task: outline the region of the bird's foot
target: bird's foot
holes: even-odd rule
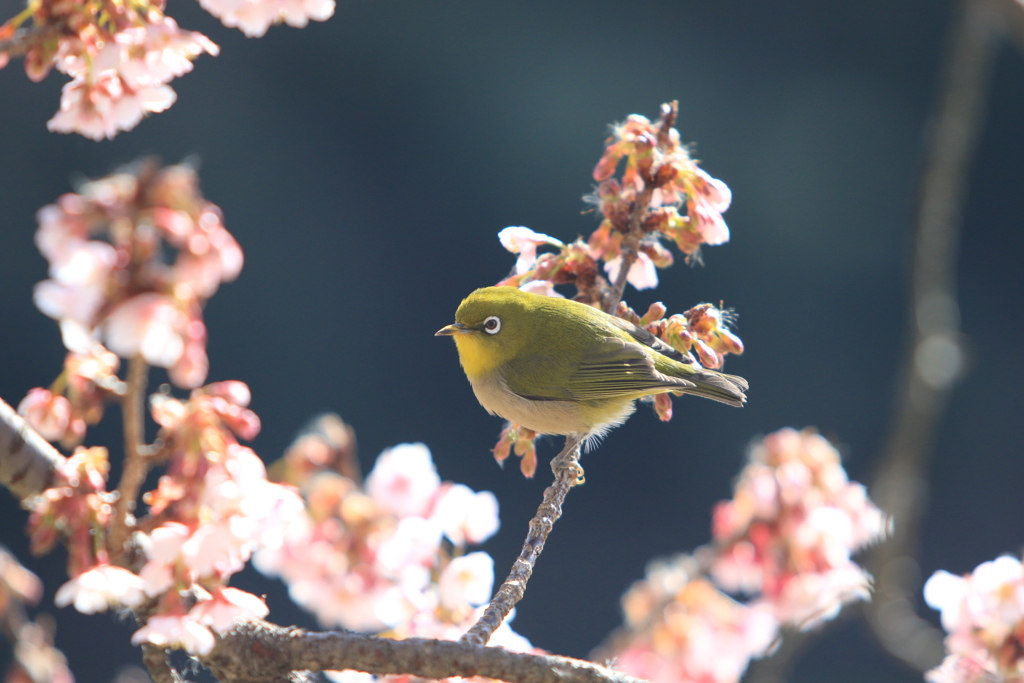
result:
[[[551,468],[557,478],[564,470],[572,479],[571,486],[577,486],[585,483],[584,471],[579,463],[581,440],[578,440],[568,439],[565,448],[551,462]]]

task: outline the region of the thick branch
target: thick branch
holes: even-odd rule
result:
[[[894,537],[873,552],[870,566],[876,579],[876,598],[868,610],[876,633],[886,649],[920,671],[935,666],[943,657],[942,633],[917,616],[913,606],[921,584],[913,557],[919,523],[925,507],[926,490],[924,468],[933,446],[934,433],[964,359],[959,342],[959,316],[956,287],[956,256],[970,164],[982,127],[994,55],[996,14],[989,0],[964,0],[951,40],[942,88],[932,120],[922,177],[911,283],[910,342],[903,360],[902,380],[895,423],[884,451],[884,460],[872,488],[872,498],[895,519]]]
[[[26,423],[22,417],[9,405],[0,398],[0,483],[8,488],[14,496],[21,500],[40,493],[53,485],[54,472],[64,463],[65,459],[58,451]]]
[[[591,663],[562,657],[525,654],[455,642],[423,639],[392,640],[357,634],[333,632],[313,633],[297,629],[286,629],[260,622],[252,621],[241,624],[221,640],[213,652],[201,660],[219,680],[237,683],[257,683],[285,680],[291,672],[353,669],[378,675],[406,674],[429,679],[482,676],[519,683],[640,683],[637,679]]]
[[[582,470],[577,462],[582,438],[577,436],[569,436],[563,450],[551,463],[555,481],[544,491],[542,502],[529,525],[529,530],[521,551],[508,576],[490,602],[484,613],[478,621],[461,639],[462,643],[484,646],[512,609],[522,598],[536,562],[555,523],[562,513],[561,507],[570,488],[582,481]]]

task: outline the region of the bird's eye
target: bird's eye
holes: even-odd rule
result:
[[[501,329],[501,320],[496,316],[491,316],[484,320],[483,328],[489,334],[495,334]]]

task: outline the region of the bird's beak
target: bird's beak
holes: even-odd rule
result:
[[[450,336],[460,334],[467,334],[473,332],[473,329],[462,323],[455,323],[446,326],[435,333],[435,336]]]

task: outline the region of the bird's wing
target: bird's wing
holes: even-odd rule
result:
[[[635,397],[667,389],[682,390],[696,386],[687,380],[668,376],[656,370],[650,354],[639,343],[627,341],[616,337],[607,337],[592,346],[583,356],[577,370],[567,384],[566,389],[575,400],[596,400],[616,398]]]
[[[632,397],[634,398],[661,390],[685,390],[696,386],[686,380],[668,376],[656,370],[649,351],[641,344],[616,337],[605,337],[596,342],[583,352],[574,373],[568,374],[560,371],[552,358],[544,356],[521,356],[509,363],[502,374],[506,387],[523,398],[545,401],[582,401]],[[530,387],[522,386],[516,379],[525,376],[531,376]]]
[[[613,316],[610,322],[620,328],[638,342],[671,359],[686,365],[696,365],[693,357],[688,354],[679,351],[656,336],[648,330],[621,318]]]

